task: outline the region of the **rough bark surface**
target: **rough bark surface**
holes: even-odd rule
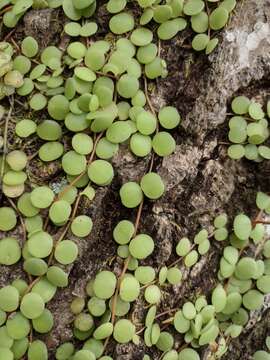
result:
[[[176,258],[174,249],[180,237],[185,236],[192,237],[201,226],[209,227],[215,214],[225,210],[232,218],[240,209],[253,215],[255,194],[258,189],[265,191],[269,190],[270,165],[265,162],[261,164],[252,164],[245,160],[238,162],[227,159],[226,152],[227,114],[232,97],[240,93],[264,99],[270,95],[269,75],[270,71],[270,0],[245,0],[239,2],[226,29],[220,35],[220,44],[211,56],[199,55],[181,45],[192,36],[188,29],[171,41],[162,44],[161,52],[168,64],[169,74],[167,78],[157,82],[150,93],[153,105],[157,107],[164,103],[168,103],[178,107],[183,119],[182,127],[174,133],[177,143],[177,151],[167,159],[155,161],[154,168],[162,177],[166,183],[167,192],[163,198],[155,203],[145,202],[139,230],[152,235],[156,243],[156,249],[152,257],[146,261],[157,269],[162,265],[172,263]],[[72,338],[72,316],[69,310],[69,303],[74,295],[83,295],[86,282],[93,277],[99,269],[109,268],[109,262],[115,256],[116,247],[112,238],[112,229],[119,220],[125,218],[135,218],[136,213],[120,206],[118,191],[121,184],[128,180],[138,180],[149,166],[150,159],[139,160],[134,158],[124,146],[113,160],[116,177],[110,188],[99,188],[94,201],[90,203],[85,200],[80,204],[80,212],[92,217],[94,225],[91,235],[83,240],[79,240],[68,234],[69,238],[77,242],[80,248],[80,257],[70,269],[70,285],[67,289],[61,290],[48,306],[55,316],[55,329],[45,340],[52,353],[58,344]],[[190,271],[184,270],[183,282],[164,293],[160,311],[181,306],[188,299],[192,299],[199,293],[209,295],[217,280],[217,271],[223,244],[213,241],[210,252]],[[258,349],[262,349],[265,337],[269,333],[270,303],[267,297],[262,310],[254,313],[242,335],[230,343],[229,350],[223,359],[250,359],[252,354]],[[31,11],[25,18],[25,35],[38,35],[46,46],[52,39],[60,40],[57,26],[51,27],[55,22],[50,11]],[[28,170],[31,178],[38,183],[48,181],[55,186],[62,180],[58,163],[44,167],[35,159],[30,165]],[[142,359],[145,350],[143,345],[117,345],[111,341],[108,350],[116,360]],[[5,285],[22,273],[21,268],[15,266],[11,268],[2,268],[0,275],[0,285]],[[140,302],[133,309],[133,316],[139,324],[143,321],[145,312]],[[122,264],[117,258],[110,267],[117,273],[121,272]],[[182,337],[176,334],[176,348],[182,346]],[[202,359],[208,359],[208,348],[201,352]],[[160,354],[153,352],[152,359],[158,359]],[[35,144],[27,146],[29,153]],[[61,39],[62,47],[65,40]],[[99,15],[99,22],[103,21]]]

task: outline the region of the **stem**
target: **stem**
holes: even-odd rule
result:
[[[20,48],[14,39],[11,37],[11,39],[10,39],[17,51],[20,52]]]
[[[190,345],[188,343],[184,343],[177,351],[179,352],[183,350],[184,349]]]
[[[257,221],[256,224],[262,224],[269,225],[270,223],[270,221],[260,220],[261,221]]]
[[[114,324],[116,315],[116,309],[117,299],[122,281],[125,274],[128,268],[129,263],[131,258],[130,254],[127,259],[125,261],[124,266],[120,275],[117,282],[117,286],[115,292],[113,296],[112,311],[112,315],[111,320],[112,324]],[[144,198],[140,204],[137,213],[134,227],[134,231],[133,238],[136,236],[138,229],[142,213],[143,206],[144,202]],[[150,166],[148,172],[151,172],[153,168],[154,158],[154,154],[153,154],[151,159]],[[107,337],[104,343],[103,352],[103,354],[108,344],[110,337]]]
[[[117,299],[119,292],[121,284],[121,283],[126,272],[131,258],[131,255],[129,255],[127,259],[125,261],[124,266],[120,275],[117,283],[117,287],[113,298],[112,311],[112,324],[114,324],[115,318],[116,309]],[[137,233],[141,216],[142,212],[143,204],[143,199],[139,206],[137,213],[135,224],[135,227],[133,237],[135,237]]]
[[[257,214],[255,218],[252,222],[252,226],[254,227],[257,223],[261,222],[261,218],[263,214],[263,210],[260,210]]]
[[[158,280],[153,280],[153,281],[146,284],[141,287],[140,286],[140,290],[142,290],[146,288],[150,285],[152,285],[158,282],[156,281]]]
[[[162,321],[162,324],[171,324],[173,322],[174,318],[175,317],[171,317]]]
[[[6,7],[2,10],[0,11],[0,15],[1,15],[11,10],[12,10],[13,6],[9,6],[7,7]]]
[[[109,77],[113,79],[117,79],[116,80],[118,79],[117,76],[114,75],[109,73],[104,73],[100,71],[95,71],[96,74],[103,76]]]
[[[171,221],[169,222],[173,225],[181,232],[181,228],[178,224],[173,221]]]
[[[73,220],[75,218],[77,211],[81,198],[81,194],[79,193],[75,202],[71,217],[68,222],[60,236],[56,242],[54,246],[54,248],[50,255],[48,262],[48,265],[50,265],[52,261],[54,254],[54,250],[59,243],[63,240],[69,229]],[[99,140],[102,136],[103,132],[99,134],[99,136],[95,139],[93,150],[87,164],[90,165],[94,158],[95,152],[96,147]],[[82,175],[86,173],[86,170],[81,174],[71,183],[58,195],[58,200],[59,198],[60,200],[63,195],[73,184],[77,182]],[[39,281],[40,277],[38,277],[31,283],[26,291],[27,294],[38,281]],[[47,228],[49,220],[48,216],[45,223],[45,229]]]
[[[84,176],[87,171],[88,170],[84,170],[81,174],[76,177],[70,184],[65,187],[65,189],[58,194],[57,200],[60,200],[67,191],[74,185]],[[91,164],[94,158],[96,149],[98,142],[103,135],[103,132],[97,136],[97,137],[94,143],[93,149],[91,153],[90,157],[87,163],[88,167]]]
[[[16,28],[15,28],[9,32],[5,37],[3,41],[7,41],[13,34],[16,30]]]
[[[32,160],[38,155],[39,151],[37,151],[28,157],[28,161],[31,161]]]
[[[155,110],[149,97],[148,88],[147,80],[145,76],[144,77],[144,82],[145,94],[147,102],[147,103],[151,111],[154,115],[156,114]]]
[[[76,214],[81,197],[81,194],[79,194],[76,200],[71,217],[68,223],[65,227],[64,231],[63,231],[58,239],[54,245],[54,249],[52,251],[48,260],[48,265],[49,267],[53,259],[54,253],[54,251],[56,247],[63,239],[67,233],[72,222]],[[31,282],[26,291],[25,294],[29,293],[35,284],[39,281],[41,277],[40,276],[35,279],[35,280]]]
[[[144,327],[142,328],[136,332],[136,335],[138,335],[143,332],[146,328],[147,327]]]
[[[64,230],[61,234],[57,241],[56,242],[54,246],[54,249],[56,248],[59,243],[63,240],[68,231],[70,227],[72,222],[74,219],[76,215],[79,204],[81,198],[81,194],[79,194],[76,200],[71,217],[68,222]],[[54,255],[54,251],[55,250],[53,250],[50,255],[48,262],[48,266],[50,266],[51,263]]]
[[[120,289],[121,283],[126,272],[128,268],[129,262],[131,258],[130,254],[129,257],[125,260],[123,269],[117,283],[117,287],[114,295],[112,307],[112,324],[114,324],[116,315],[116,306],[118,294]]]
[[[159,319],[161,317],[165,315],[170,314],[173,312],[175,312],[179,310],[179,308],[172,308],[174,309],[169,309],[159,314],[155,317],[155,319]]]
[[[8,144],[7,140],[8,134],[8,129],[9,123],[11,116],[13,108],[13,102],[14,104],[13,97],[11,102],[10,100],[10,107],[9,111],[5,120],[4,134],[3,143],[3,154],[1,170],[0,175],[0,184],[1,184],[3,177],[4,173],[6,156],[8,151]]]
[[[12,207],[16,212],[17,213],[20,220],[23,232],[23,238],[24,244],[27,238],[26,231],[26,229],[25,224],[21,215],[18,209],[15,204],[11,199],[7,197],[8,202],[9,202]]]
[[[137,213],[135,224],[134,228],[135,227],[133,238],[134,237],[135,237],[137,233],[138,229],[141,216],[142,212],[142,210],[144,201],[143,199],[139,206]]]
[[[25,295],[29,293],[35,284],[39,281],[41,277],[37,277],[35,280],[30,283],[24,294]]]
[[[113,295],[112,312],[112,316],[111,320],[112,324],[114,324],[116,315],[116,307],[118,294],[120,289],[121,283],[126,272],[128,267],[131,257],[129,254],[129,256],[125,261],[124,266],[121,273],[119,278],[117,282],[117,285],[114,296]],[[103,352],[103,354],[108,344],[110,337],[107,337],[104,343]]]
[[[254,257],[256,259],[263,249],[265,243],[267,239],[268,238],[264,238],[264,240],[258,244],[258,245],[255,252]]]
[[[161,328],[161,332],[168,328],[170,325],[171,324],[166,324],[162,327]]]
[[[174,262],[167,267],[170,268],[181,262],[184,258],[185,257],[181,257],[179,258]],[[196,244],[193,244],[190,249],[191,252],[196,246]]]
[[[74,185],[84,176],[87,171],[87,169],[80,174],[60,192],[54,201],[61,200],[61,199],[68,190]],[[95,140],[92,152],[91,153],[90,157],[87,163],[87,166],[89,166],[92,162],[94,158],[96,149],[98,142],[102,136],[103,134],[103,132],[98,135],[98,136]],[[49,216],[47,216],[44,226],[44,230],[46,230],[49,223]],[[81,197],[80,195],[79,197]]]

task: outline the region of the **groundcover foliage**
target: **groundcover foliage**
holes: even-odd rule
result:
[[[108,360],[114,358],[107,350],[108,342],[145,344],[145,348],[157,347],[163,360],[198,360],[202,349],[209,346],[212,359],[220,358],[227,350],[231,339],[239,336],[249,320],[250,312],[261,308],[265,295],[270,292],[270,244],[265,229],[265,220],[270,213],[270,196],[259,191],[255,201],[258,209],[257,217],[251,219],[247,214],[236,214],[232,220],[223,212],[215,218],[210,229],[200,229],[194,237],[180,239],[175,249],[177,260],[172,264],[161,264],[158,269],[141,262],[153,254],[156,244],[151,234],[140,233],[140,218],[144,202],[158,200],[166,190],[166,185],[160,175],[153,170],[154,158],[170,156],[175,150],[176,144],[172,130],[178,128],[182,120],[176,108],[168,104],[156,110],[152,104],[148,92],[149,81],[168,76],[166,62],[160,55],[160,41],[169,40],[190,25],[194,33],[191,45],[195,51],[204,51],[207,55],[214,50],[218,43],[217,31],[225,27],[236,4],[236,0],[164,0],[110,0],[104,5],[109,16],[108,27],[110,35],[96,41],[98,26],[93,19],[98,5],[94,0],[0,0],[0,8],[4,28],[14,28],[29,9],[61,8],[66,18],[63,30],[70,39],[65,52],[52,44],[41,50],[37,40],[30,36],[23,39],[20,44],[4,41],[0,43],[0,98],[10,102],[10,110],[0,107],[0,117],[3,121],[4,129],[0,144],[3,152],[0,158],[1,184],[6,201],[0,208],[0,231],[4,233],[0,242],[0,266],[11,266],[21,261],[26,277],[17,279],[0,289],[0,360],[24,359],[45,360],[49,357],[47,346],[38,336],[52,331],[55,319],[47,306],[57,292],[69,285],[69,273],[80,252],[76,242],[68,239],[69,234],[82,239],[89,235],[95,225],[90,217],[78,213],[79,203],[84,196],[93,201],[96,187],[109,186],[116,175],[111,160],[124,142],[134,156],[151,158],[148,171],[137,181],[124,182],[119,190],[119,198],[123,206],[137,211],[136,222],[123,218],[113,229],[112,236],[117,247],[117,256],[124,260],[121,274],[114,274],[108,265],[86,284],[85,297],[75,297],[70,305],[70,311],[73,315],[73,340],[59,346],[54,356],[57,360]],[[270,149],[264,144],[269,135],[268,121],[270,105],[264,106],[242,95],[233,99],[231,106],[233,113],[229,121],[229,139],[233,144],[228,149],[228,155],[235,160],[245,157],[251,161],[270,160]],[[170,291],[170,286],[180,286],[185,269],[193,267],[208,251],[215,240],[224,244],[216,280],[211,296],[190,294],[190,299],[178,308],[160,312],[159,305],[162,301],[164,291]],[[33,116],[29,118],[17,119],[14,137],[29,140],[38,137],[42,143],[36,155],[41,162],[48,163],[56,160],[60,162],[65,180],[59,189],[52,189],[47,183],[37,187],[28,176],[27,168],[31,160],[22,149],[9,151],[7,138],[14,99],[29,107]],[[138,299],[145,305],[145,317],[143,325],[134,323],[130,309]],[[10,233],[17,227],[22,227],[25,238],[23,242]],[[257,351],[254,355],[255,360],[269,359],[270,355],[265,351]],[[174,336],[181,333],[183,345],[176,348]],[[69,144],[63,142],[63,133],[68,134]],[[46,119],[36,121],[40,114],[46,113]],[[242,254],[244,249],[249,249],[250,256]],[[270,339],[266,338],[266,347],[270,348]],[[145,351],[144,360],[152,359]],[[56,228],[61,235],[56,238]]]

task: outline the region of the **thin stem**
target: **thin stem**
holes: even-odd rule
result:
[[[145,94],[147,103],[152,113],[156,118],[156,112],[153,105],[151,100],[149,96],[148,89],[148,85],[146,76],[144,76],[144,80]],[[159,123],[157,120],[156,124],[156,128],[155,133],[157,134],[159,131]],[[152,157],[152,162],[153,162],[154,159]],[[153,163],[152,163],[151,168],[153,167]]]
[[[11,37],[11,39],[10,39],[17,51],[20,52],[20,48],[14,39]]]
[[[3,41],[7,41],[13,34],[16,30],[16,28],[15,28],[9,32],[5,37]]]
[[[54,245],[54,248],[51,253],[48,261],[48,265],[49,267],[53,259],[54,253],[54,251],[56,247],[64,238],[68,231],[70,226],[76,215],[76,214],[81,197],[81,194],[79,194],[76,200],[71,217],[68,223],[65,227],[63,232],[62,232],[60,236]],[[29,293],[35,284],[39,281],[41,277],[37,277],[28,287],[25,293]]]
[[[270,223],[270,221],[260,220],[255,223],[257,224],[262,224],[269,225]]]
[[[72,222],[74,219],[76,215],[79,204],[81,198],[81,194],[79,194],[76,200],[71,217],[68,222],[64,230],[61,234],[57,241],[56,242],[54,246],[54,249],[56,248],[59,243],[63,240],[68,231],[70,227]],[[48,266],[50,266],[51,263],[54,255],[54,251],[55,250],[53,250],[50,255],[48,262]]]
[[[67,191],[69,191],[73,185],[74,185],[86,174],[87,170],[85,170],[79,175],[70,183],[60,192],[54,201],[54,202],[61,199]],[[103,132],[98,135],[98,136],[95,140],[92,152],[91,153],[90,157],[87,163],[87,166],[89,166],[92,162],[94,158],[96,149],[98,142],[102,136],[103,134]],[[44,226],[44,230],[46,230],[49,223],[49,216],[47,216]]]
[[[139,206],[137,213],[135,224],[134,228],[135,227],[133,238],[134,237],[135,237],[137,233],[138,229],[141,216],[142,212],[142,211],[144,200],[142,200]]]
[[[155,110],[149,97],[148,89],[148,85],[146,77],[144,75],[144,82],[145,94],[147,102],[148,105],[151,111],[154,115],[156,114]]]
[[[131,255],[129,255],[127,259],[125,261],[124,266],[120,275],[118,279],[116,288],[115,292],[113,296],[112,309],[112,315],[111,320],[112,324],[114,324],[116,315],[116,309],[117,299],[119,292],[121,284],[121,283],[128,268],[129,263],[131,259]],[[136,219],[135,221],[133,238],[136,236],[138,229],[142,213],[143,206],[144,202],[144,198],[141,202],[137,211]],[[150,166],[148,172],[151,172],[153,168],[154,158],[154,154],[153,154],[151,159]],[[105,350],[109,341],[110,337],[107,337],[104,343],[103,352],[103,354]]]
[[[22,149],[25,149],[34,142],[36,141],[36,138],[33,138],[29,140],[30,141],[25,142],[23,146],[22,145]]]
[[[260,210],[257,214],[255,218],[252,222],[253,227],[262,220],[261,218],[263,214],[263,210]]]
[[[39,151],[36,151],[36,152],[29,156],[28,157],[28,161],[31,161],[32,160],[38,155]]]
[[[184,258],[185,257],[181,257],[179,258],[174,262],[167,267],[170,268],[181,262]],[[193,250],[196,246],[196,244],[193,244],[190,249],[191,250]]]
[[[178,350],[178,352],[179,352],[188,347],[189,344],[188,343],[184,343]]]
[[[49,222],[49,215],[47,215],[44,225],[44,230],[46,230],[48,226]]]
[[[15,204],[11,199],[7,197],[8,202],[9,202],[12,207],[16,212],[17,213],[20,220],[23,232],[23,241],[25,242],[27,237],[26,234],[26,229],[25,224],[21,215],[18,209]]]
[[[266,241],[266,239],[263,240],[263,241],[259,243],[256,249],[254,256],[255,260],[257,258],[263,249],[264,245]]]
[[[117,287],[113,298],[112,311],[112,324],[114,324],[115,319],[117,299],[121,284],[121,283],[126,272],[128,268],[129,263],[131,259],[131,258],[130,254],[127,259],[125,261],[124,266],[120,275],[117,283]],[[144,201],[142,200],[139,206],[137,213],[134,229],[134,232],[133,237],[135,237],[137,233],[141,216],[142,212],[143,204]]]
[[[1,15],[11,10],[12,10],[13,6],[9,6],[7,7],[6,7],[2,10],[0,11],[0,15]]]
[[[142,290],[146,288],[150,285],[154,285],[153,284],[157,283],[157,280],[153,280],[153,281],[146,284],[140,287],[140,290]]]
[[[77,212],[82,195],[79,193],[76,199],[73,209],[72,214],[68,222],[60,236],[56,242],[48,260],[48,266],[50,265],[53,259],[54,254],[54,250],[59,243],[63,240],[67,233],[71,225],[71,224],[75,217]],[[91,154],[87,164],[90,165],[94,159],[96,147],[99,140],[102,136],[103,132],[99,134],[99,135],[95,140],[92,153]],[[60,199],[68,189],[78,181],[86,172],[86,170],[81,174],[71,183],[58,195],[58,199]],[[32,288],[40,279],[40,277],[37,277],[29,286],[26,291],[27,294]],[[49,219],[49,217],[47,217],[44,227],[46,229],[48,225]]]
[[[24,295],[29,293],[32,289],[35,284],[39,282],[37,281],[39,281],[41,277],[37,277],[35,280],[30,283],[24,294]]]
[[[128,267],[131,257],[129,254],[129,256],[125,261],[124,266],[121,273],[119,279],[118,277],[117,285],[114,296],[113,295],[112,310],[112,315],[111,320],[112,324],[114,324],[116,315],[116,307],[118,294],[120,289],[121,283],[126,272]],[[103,354],[105,350],[109,341],[110,337],[107,337],[104,343],[103,352]]]
[[[170,314],[173,312],[175,312],[179,310],[179,308],[172,308],[174,309],[169,309],[159,314],[155,317],[155,319],[159,319],[161,317],[165,315]]]
[[[171,324],[166,324],[162,327],[161,328],[161,332],[168,328],[170,325]],[[163,355],[162,354],[162,356],[163,356]]]
[[[11,102],[10,100],[10,107],[9,111],[5,120],[4,134],[3,141],[3,154],[1,170],[0,175],[0,185],[3,178],[4,173],[6,156],[8,151],[8,140],[7,142],[8,132],[9,122],[10,120],[13,108],[13,98]]]
[[[173,322],[174,318],[175,317],[171,317],[162,321],[162,324],[171,324]]]
[[[109,77],[113,79],[117,79],[116,80],[118,79],[117,76],[114,75],[109,73],[104,73],[100,71],[96,71],[95,70],[96,74],[103,76]]]
[[[142,328],[136,332],[136,335],[138,335],[142,333],[146,328],[147,327],[144,327]]]
[[[60,200],[69,189],[74,185],[84,176],[87,171],[88,170],[85,170],[73,180],[70,184],[65,187],[65,189],[58,194],[57,200]],[[94,143],[93,149],[91,153],[90,157],[87,163],[88,167],[91,164],[94,158],[96,149],[98,142],[101,138],[103,136],[103,132],[97,136],[97,137]]]
[[[170,221],[170,223],[176,227],[179,231],[181,231],[181,227],[176,223],[174,221]]]
[[[121,283],[128,268],[129,262],[131,258],[131,256],[129,256],[125,261],[124,266],[122,270],[121,274],[118,280],[117,286],[113,301],[112,310],[112,324],[114,324],[116,315],[116,306],[118,294],[120,289]]]

